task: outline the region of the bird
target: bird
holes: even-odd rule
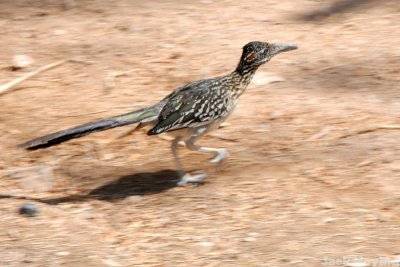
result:
[[[208,174],[203,172],[191,174],[183,169],[178,153],[179,142],[183,142],[188,150],[215,154],[210,160],[211,163],[220,163],[226,160],[230,153],[224,148],[213,148],[197,145],[196,141],[207,133],[217,128],[231,115],[237,104],[239,98],[245,91],[257,70],[262,65],[271,60],[271,58],[280,53],[297,49],[295,44],[279,44],[257,41],[251,41],[242,48],[242,53],[238,64],[234,71],[226,75],[213,78],[199,80],[191,82],[176,89],[158,102],[148,107],[108,118],[94,121],[36,138],[18,145],[18,146],[27,150],[33,150],[45,148],[76,138],[100,131],[132,124],[137,124],[137,129],[144,127],[151,127],[146,134],[150,136],[166,133],[174,137],[171,143],[171,148],[176,164],[179,177],[176,185],[196,184],[203,183]]]

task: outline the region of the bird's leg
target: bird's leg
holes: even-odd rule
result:
[[[181,162],[179,158],[178,151],[179,143],[181,139],[178,137],[172,141],[171,145],[171,149],[175,159],[176,164],[178,169],[179,179],[177,182],[178,185],[185,185],[189,183],[202,183],[207,175],[206,173],[201,173],[194,175],[189,175],[191,174],[185,172],[183,169]]]
[[[175,160],[176,165],[178,169],[178,171],[179,177],[183,177],[185,173],[182,167],[181,161],[180,161],[178,153],[178,149],[180,138],[176,138],[172,141],[171,145],[171,149]]]
[[[209,162],[214,163],[220,163],[229,157],[229,154],[227,150],[222,148],[216,148],[202,147],[195,144],[195,140],[196,141],[198,136],[195,136],[186,141],[186,146],[189,150],[196,151],[204,153],[214,153],[215,155],[211,160],[210,158]]]

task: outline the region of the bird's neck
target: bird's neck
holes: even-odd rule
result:
[[[239,97],[246,89],[251,81],[254,75],[258,68],[258,66],[256,67],[248,68],[244,69],[240,69],[239,67],[233,72],[230,75],[234,84],[231,88],[232,91],[235,97]]]

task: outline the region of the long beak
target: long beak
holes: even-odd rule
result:
[[[297,49],[298,48],[297,45],[291,44],[277,44],[273,46],[273,50],[272,54],[275,55],[282,52],[285,52]]]

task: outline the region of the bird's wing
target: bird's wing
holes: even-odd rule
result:
[[[170,95],[159,116],[157,124],[147,133],[150,135],[158,134],[163,132],[175,130],[188,127],[195,127],[208,124],[225,115],[228,113],[229,98],[224,95],[226,93],[218,81],[212,80],[204,80],[199,82],[195,82],[178,89]]]

